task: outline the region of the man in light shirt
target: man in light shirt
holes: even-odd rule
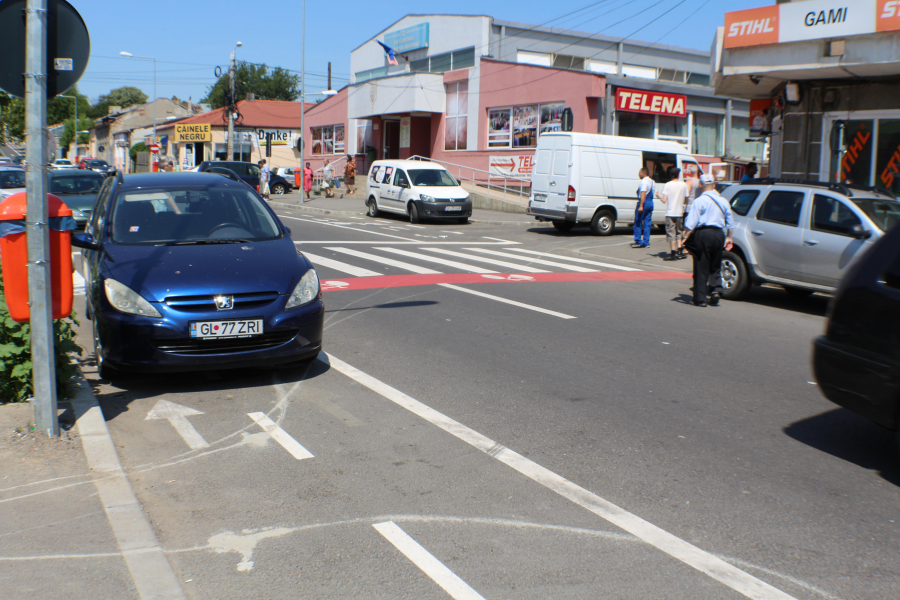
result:
[[[684,204],[688,191],[687,185],[680,178],[681,169],[673,166],[668,171],[670,181],[665,184],[661,197],[661,202],[666,204],[666,233],[671,252],[668,260],[674,260],[678,257],[679,253],[683,255],[683,251],[680,247],[680,241],[683,236]]]
[[[684,223],[686,233],[681,245],[689,247],[694,258],[694,305],[704,307],[709,304],[714,306],[718,304],[723,290],[721,272],[722,253],[731,249],[733,245],[731,233],[734,227],[733,213],[727,200],[718,194],[715,189],[715,180],[712,175],[706,174],[700,176],[702,193],[693,203]]]

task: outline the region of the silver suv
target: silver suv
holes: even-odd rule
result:
[[[722,194],[731,204],[735,216],[734,249],[723,254],[722,273],[726,299],[738,299],[745,296],[752,284],[771,283],[781,285],[791,294],[807,295],[817,291],[833,292],[850,265],[861,257],[872,244],[900,220],[900,204],[887,189],[831,183],[767,178],[730,186]]]

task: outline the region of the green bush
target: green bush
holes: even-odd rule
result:
[[[3,278],[0,270],[0,403],[26,401],[33,393],[30,327],[27,323],[18,323],[11,320],[3,291]],[[72,379],[77,372],[77,367],[69,353],[81,355],[82,349],[75,341],[75,331],[72,325],[79,325],[74,313],[67,319],[54,320],[56,367],[57,387],[59,396],[64,397],[72,391]]]

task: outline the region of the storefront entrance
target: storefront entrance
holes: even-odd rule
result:
[[[900,195],[900,111],[859,111],[826,114],[823,130],[826,150],[822,155],[823,171],[829,173],[827,180],[882,187],[888,189],[895,195]]]
[[[383,153],[385,159],[400,159],[400,121],[396,120],[384,120],[384,142]]]

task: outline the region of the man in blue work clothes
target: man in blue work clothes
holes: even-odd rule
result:
[[[684,227],[686,231],[682,244],[688,248],[694,259],[694,275],[693,304],[697,306],[718,305],[723,291],[722,285],[721,266],[723,250],[731,250],[733,245],[731,235],[734,224],[733,214],[728,202],[715,191],[715,180],[711,174],[703,174],[700,178],[702,194],[695,199],[685,220]]]
[[[639,175],[641,181],[637,192],[638,200],[635,213],[635,218],[633,227],[634,235],[634,241],[633,248],[648,248],[650,244],[650,232],[652,221],[652,214],[654,205],[653,200],[655,188],[653,180],[649,176],[649,171],[645,168],[640,168]]]

